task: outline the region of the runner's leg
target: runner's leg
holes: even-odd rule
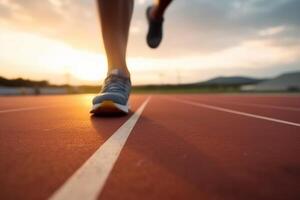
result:
[[[133,0],[98,0],[98,5],[100,16],[102,30],[102,34],[108,63],[108,72],[109,72],[115,69],[121,69],[128,77],[130,74],[126,62],[126,53],[128,37],[130,23],[132,15],[134,3]]]

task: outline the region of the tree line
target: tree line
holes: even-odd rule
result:
[[[34,81],[29,79],[18,78],[14,79],[7,79],[3,77],[0,76],[0,86],[15,87],[42,87],[49,86],[49,82],[45,80],[38,81]]]

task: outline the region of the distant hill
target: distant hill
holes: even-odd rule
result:
[[[241,85],[252,84],[256,84],[265,80],[267,79],[259,79],[247,77],[240,76],[236,76],[226,77],[221,76],[219,77],[215,77],[217,78],[210,79],[206,81],[198,83],[198,85],[204,85],[202,86],[211,85]]]
[[[246,90],[261,91],[300,91],[300,71],[296,71],[298,72],[292,72],[286,73],[269,80],[264,81],[255,85],[250,86],[246,86],[242,87],[242,90]]]

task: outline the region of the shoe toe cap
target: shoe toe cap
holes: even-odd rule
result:
[[[119,104],[126,105],[127,103],[127,98],[123,96],[125,95],[123,95],[118,93],[102,93],[98,95],[93,98],[93,105],[98,104],[104,101],[112,101]]]
[[[152,48],[154,48],[158,47],[161,41],[161,38],[149,38],[147,41],[149,46]]]

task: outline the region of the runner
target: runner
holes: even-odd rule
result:
[[[129,113],[129,108],[128,101],[131,89],[130,73],[126,63],[126,52],[130,23],[133,11],[134,1],[132,0],[98,0],[98,6],[102,30],[102,34],[108,63],[108,73],[100,92],[93,100],[93,106],[90,112],[96,114],[106,112],[118,112]],[[157,0],[154,4],[146,9],[146,16],[149,26],[148,33],[146,39],[147,43],[150,48],[157,48],[161,42],[163,34],[163,28],[164,14],[166,9],[172,0]]]

